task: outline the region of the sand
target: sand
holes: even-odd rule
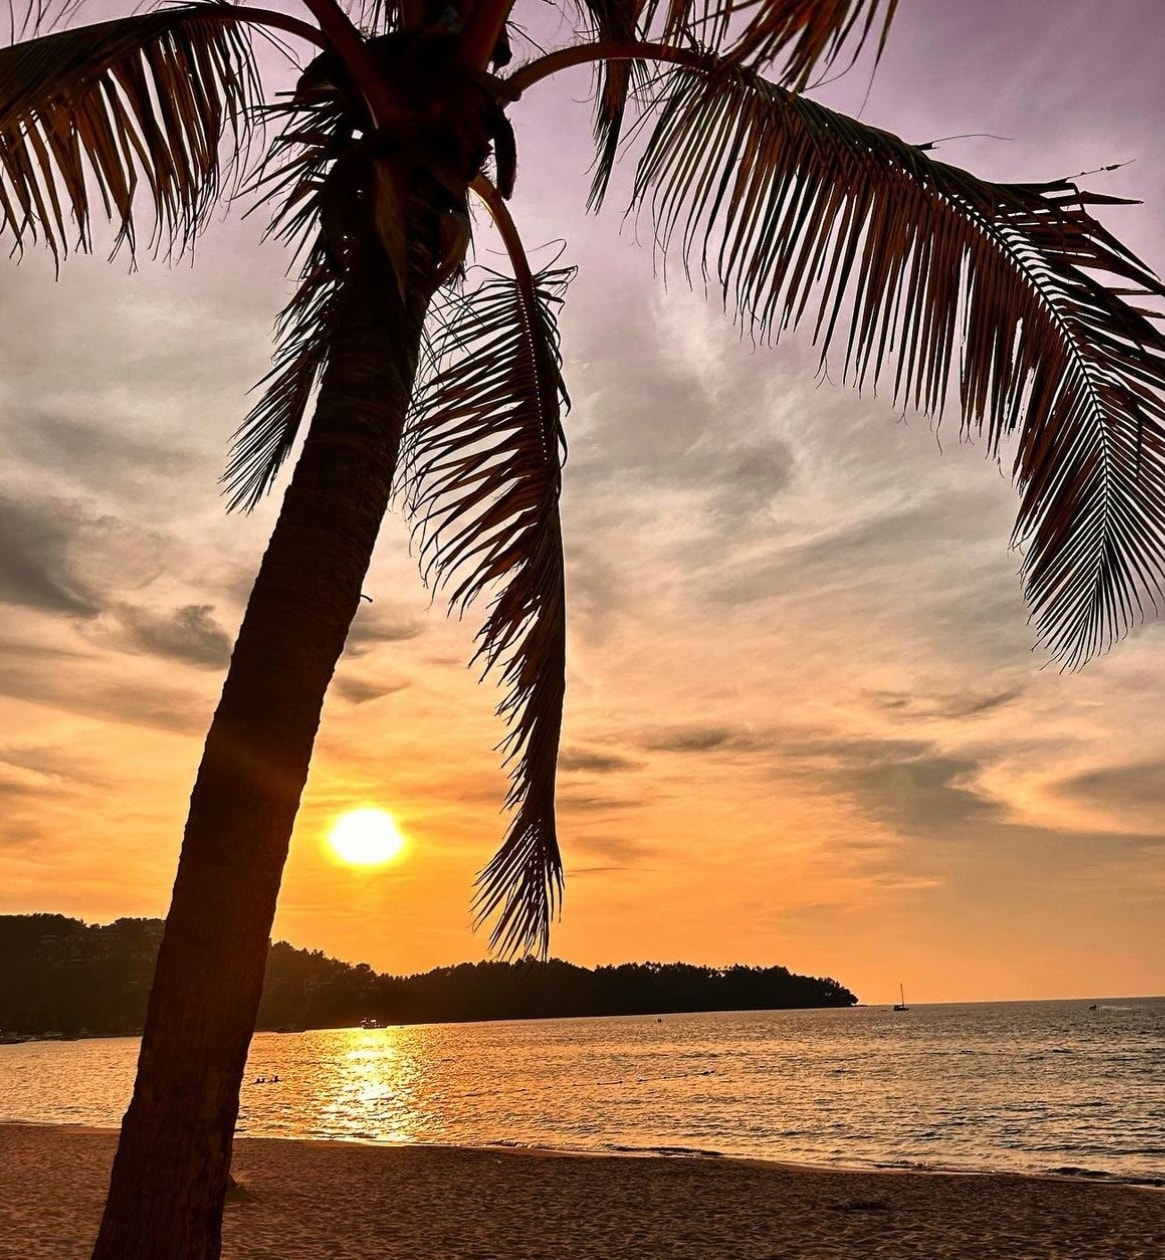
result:
[[[619,1260],[729,1260],[921,1258],[928,1260],[1161,1260],[1165,1255],[1165,1190],[1018,1176],[832,1170],[733,1160],[599,1157],[488,1149],[370,1146],[245,1138],[236,1143],[235,1172],[252,1200],[227,1206],[223,1253],[227,1260]],[[88,1260],[117,1135],[110,1132],[43,1126],[0,1126],[0,1260]]]

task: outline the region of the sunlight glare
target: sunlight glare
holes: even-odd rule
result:
[[[390,813],[373,808],[362,808],[342,814],[333,826],[328,839],[332,851],[344,863],[357,866],[383,865],[399,857],[404,849],[405,841]]]

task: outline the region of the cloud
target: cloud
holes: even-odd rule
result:
[[[968,822],[1005,821],[1002,806],[975,788],[983,773],[983,764],[973,756],[948,753],[932,742],[897,739],[826,737],[782,742],[778,775],[790,773],[812,782],[816,791],[829,791],[852,800],[867,817],[881,821],[902,832],[937,837]]]
[[[7,660],[12,662],[15,670],[24,671],[34,667],[41,662],[50,662],[58,664],[88,659],[85,654],[40,643],[30,643],[13,640],[0,640],[0,662]],[[4,677],[6,671],[0,669],[0,680]]]
[[[583,288],[577,296],[584,309],[569,344],[588,361],[602,364],[602,372],[583,374],[571,427],[571,452],[566,473],[568,496],[575,490],[590,500],[599,495],[609,508],[605,524],[611,528],[611,511],[621,517],[663,494],[682,493],[708,514],[707,524],[736,531],[791,485],[797,461],[792,441],[772,429],[772,377],[746,358],[737,334],[716,311],[691,293],[637,287],[619,293],[620,319],[610,319],[611,278],[600,293]]]
[[[9,799],[19,797],[26,797],[35,795],[41,790],[40,786],[24,781],[14,781],[0,778],[0,799]]]
[[[940,836],[943,830],[968,824],[1003,821],[999,805],[976,791],[974,785],[981,767],[975,759],[931,753],[910,759],[892,760],[862,767],[851,767],[842,786],[858,800],[866,813],[916,834]]]
[[[722,748],[731,744],[734,734],[726,728],[711,727],[709,728],[689,728],[655,736],[648,739],[643,746],[654,751],[687,752],[706,752]]]
[[[105,490],[112,481],[134,483],[157,481],[163,488],[186,474],[198,457],[196,453],[183,447],[176,435],[141,434],[108,426],[102,427],[43,410],[33,411],[18,409],[4,412],[5,446],[36,466],[95,490]]]
[[[624,572],[615,561],[609,549],[597,541],[590,543],[587,536],[593,537],[603,529],[602,523],[585,519],[581,513],[571,513],[567,507],[566,514],[576,518],[570,521],[566,542],[568,599],[570,610],[570,632],[591,643],[602,643],[608,638],[616,617],[630,605],[632,598],[630,585]]]
[[[699,496],[710,513],[713,524],[735,531],[748,519],[758,515],[792,483],[795,466],[794,449],[782,438],[774,434],[748,435],[736,439],[719,431],[684,450],[647,460],[642,464],[624,464],[612,469],[609,459],[601,460],[601,475],[588,468],[578,475],[593,488],[614,488],[621,492],[632,489],[641,500],[649,493],[679,492]]]
[[[203,732],[210,718],[214,701],[190,691],[95,675],[95,658],[88,654],[14,642],[0,642],[0,695],[116,724],[134,725],[188,733]]]
[[[1014,687],[985,693],[971,691],[930,695],[888,690],[872,690],[865,693],[877,708],[897,719],[908,721],[931,719],[958,721],[983,715],[1006,706],[1023,694],[1023,687]]]
[[[717,452],[711,460],[697,460],[696,472],[708,480],[712,489],[711,505],[715,514],[728,526],[735,529],[744,521],[763,512],[780,493],[791,485],[795,466],[795,455],[788,443],[775,436],[764,442],[745,442]]]
[[[658,847],[637,838],[617,834],[613,835],[583,835],[567,838],[565,846],[569,854],[580,852],[601,862],[602,866],[589,866],[581,869],[594,873],[601,871],[625,869],[630,866],[639,864],[640,859],[654,855],[658,852]],[[569,875],[581,873],[571,865],[568,870]]]
[[[350,656],[357,657],[365,654],[380,643],[412,640],[421,635],[425,627],[417,620],[387,611],[371,610],[363,601],[349,631],[345,646],[345,653]]]
[[[0,763],[22,771],[27,771],[40,778],[59,783],[65,782],[93,786],[100,782],[89,770],[79,765],[76,758],[67,751],[54,747],[37,746],[0,749]]]
[[[1088,805],[1119,811],[1132,806],[1138,811],[1154,812],[1158,818],[1165,819],[1165,765],[1160,761],[1141,761],[1082,773],[1063,780],[1057,785],[1058,794]],[[1165,821],[1161,826],[1165,832]]]
[[[810,901],[781,907],[781,920],[787,923],[802,921],[811,926],[816,926],[824,919],[833,920],[854,912],[856,906],[854,900],[837,900]]]
[[[642,745],[646,750],[682,753],[702,753],[727,751],[760,751],[773,746],[773,740],[748,730],[721,726],[691,726],[659,731],[645,738]]]
[[[370,682],[362,679],[340,676],[333,681],[332,689],[354,705],[361,705],[405,689],[409,684],[405,682],[391,684]]]
[[[728,604],[750,603],[780,595],[809,582],[816,590],[850,589],[857,583],[884,583],[887,569],[899,574],[905,556],[914,556],[921,541],[931,549],[960,541],[961,522],[981,500],[975,490],[936,496],[902,506],[871,505],[860,519],[848,521],[796,541],[777,539],[778,546],[767,557],[750,558],[717,575],[707,590],[710,598]]]
[[[638,769],[643,764],[618,754],[603,753],[581,748],[564,749],[560,754],[558,764],[560,770],[571,773],[609,774]]]
[[[618,812],[641,808],[647,803],[641,800],[594,794],[575,793],[568,789],[558,792],[557,805],[560,812],[569,814],[579,812],[585,813]]]
[[[930,741],[845,735],[847,734],[815,736],[792,735],[781,743],[782,758],[791,762],[805,763],[815,770],[847,775],[854,769],[869,766],[879,766],[916,758],[933,751],[934,745]]]
[[[213,616],[214,606],[207,604],[192,604],[179,607],[168,613],[156,613],[144,608],[123,605],[115,611],[122,628],[122,640],[128,649],[180,661],[203,669],[222,670],[229,662],[232,649],[231,637]]]
[[[56,613],[94,616],[99,610],[99,604],[92,591],[76,572],[71,552],[74,538],[84,519],[75,507],[64,503],[40,502],[21,502],[0,497],[0,602]]]

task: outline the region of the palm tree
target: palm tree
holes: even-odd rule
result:
[[[395,489],[419,531],[424,572],[460,607],[489,592],[478,656],[503,679],[512,821],[499,851],[480,874],[475,905],[500,950],[545,949],[563,887],[553,801],[565,664],[564,564],[558,510],[566,399],[555,319],[572,271],[531,268],[507,205],[517,165],[509,113],[559,71],[590,63],[596,73],[592,210],[602,206],[617,159],[633,161],[631,209],[650,220],[657,249],[713,284],[743,332],[765,342],[808,318],[823,351],[840,338],[849,380],[892,383],[895,402],[934,415],[956,398],[966,427],[985,430],[992,450],[1013,438],[1026,589],[1038,633],[1054,655],[1074,667],[1124,633],[1165,586],[1165,340],[1137,302],[1165,293],[1157,277],[1093,219],[1092,207],[1114,201],[1069,183],[993,185],[807,97],[814,76],[883,43],[897,0],[571,0],[562,7],[578,28],[576,42],[507,71],[522,32],[511,0],[306,0],[304,18],[218,0],[193,0],[94,25],[68,26],[79,0],[29,0],[0,56],[0,224],[18,253],[39,241],[58,259],[93,246],[93,220],[109,219],[117,248],[136,249],[143,213],[154,251],[182,252],[241,179],[271,207],[271,231],[293,249],[296,292],[278,320],[275,365],[238,433],[225,479],[232,507],[250,508],[270,489],[315,402],[304,445],[254,587],[197,776],[142,1046],[95,1258],[217,1257],[240,1082],[256,1012],[280,878],[326,691],[356,608],[377,531]],[[312,54],[293,95],[265,106],[252,50],[257,34]],[[507,273],[465,277],[471,205],[482,208],[510,258]],[[257,163],[248,164],[261,119],[271,140]]]

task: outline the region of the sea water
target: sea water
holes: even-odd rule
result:
[[[259,1136],[343,1139],[389,1143],[512,1144],[578,1150],[743,1156],[820,1164],[1051,1171],[1151,1181],[1165,1179],[1165,998],[1086,1001],[914,1006],[906,1013],[877,1008],[570,1019],[257,1034],[251,1047],[238,1131]],[[116,1126],[130,1098],[138,1042],[131,1038],[0,1046],[0,1120]]]

